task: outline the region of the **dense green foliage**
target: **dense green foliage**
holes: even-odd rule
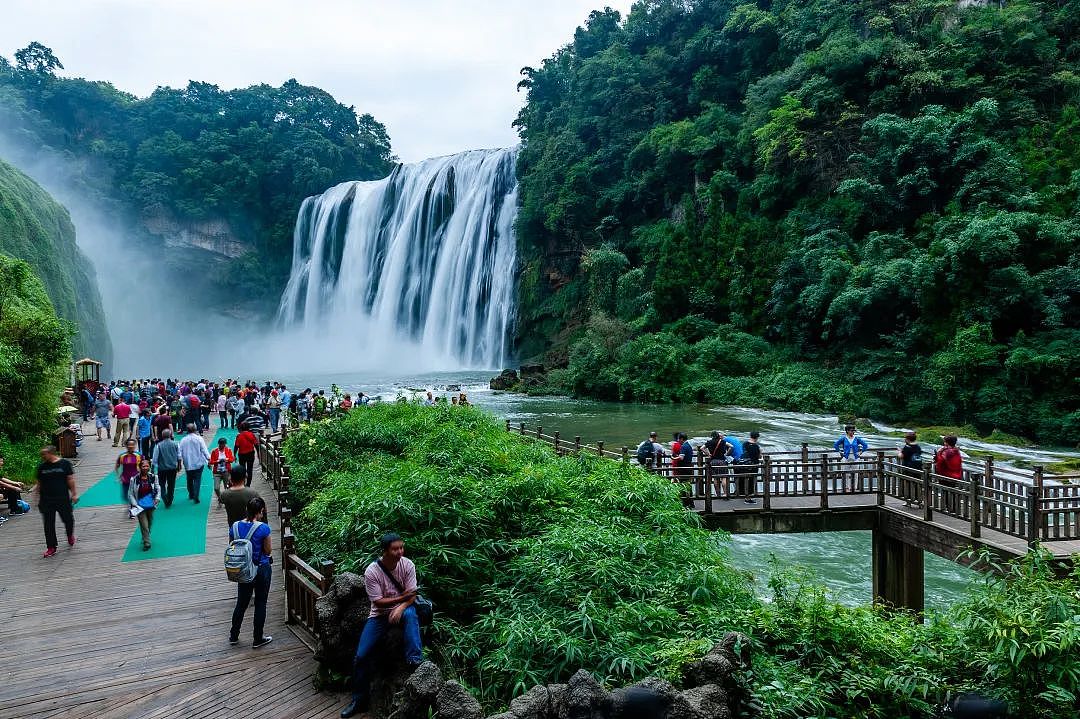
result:
[[[1060,443],[1080,441],[1080,179],[1080,1],[1040,0],[960,4],[951,0],[762,0],[642,0],[624,20],[615,10],[595,11],[569,44],[539,66],[522,70],[529,100],[516,121],[524,143],[519,162],[522,204],[518,227],[525,260],[519,332],[521,352],[567,368],[558,378],[578,394],[625,400],[700,400],[884,416],[897,420],[968,423]]]
[[[0,253],[0,408],[0,449],[8,459],[5,474],[22,479],[29,479],[35,445],[40,446],[40,435],[54,423],[55,409],[68,375],[72,326],[57,316],[41,281],[27,263]]]
[[[17,129],[20,144],[64,153],[81,172],[82,193],[99,205],[114,206],[129,233],[148,220],[187,222],[226,220],[239,240],[252,247],[248,257],[237,258],[228,297],[277,298],[288,274],[293,226],[301,200],[343,180],[382,178],[391,167],[390,141],[384,127],[371,116],[342,105],[324,91],[291,80],[276,88],[264,84],[228,91],[211,84],[192,81],[183,89],[160,87],[146,98],[137,98],[105,82],[56,77],[55,71],[63,67],[49,49],[35,43],[17,53],[14,64],[0,57],[0,124]],[[211,293],[223,283],[208,277],[206,290]]]
[[[0,252],[27,262],[42,281],[57,315],[79,327],[72,341],[74,353],[80,357],[90,355],[108,364],[111,360],[111,347],[97,283],[88,259],[76,246],[74,229],[67,211],[57,203],[34,181],[0,159]]]
[[[389,526],[406,535],[409,554],[419,562],[422,585],[441,611],[438,657],[490,700],[504,699],[541,681],[567,677],[583,665],[614,681],[625,681],[655,671],[676,674],[680,661],[708,649],[707,639],[755,601],[746,580],[732,569],[708,532],[696,527],[678,501],[678,488],[630,467],[590,457],[556,459],[544,447],[510,439],[492,418],[477,410],[445,406],[427,409],[401,403],[354,411],[344,420],[313,424],[289,436],[287,444],[294,496],[303,509],[295,519],[299,550],[308,556],[333,557],[342,570],[363,571],[375,538]]]
[[[593,457],[556,457],[551,449],[506,432],[497,420],[471,408],[418,406],[402,402],[370,406],[290,432],[285,448],[290,464],[298,549],[309,559],[334,559],[341,570],[361,571],[375,555],[378,537],[385,531],[400,531],[419,572],[422,590],[435,601],[437,614],[432,652],[444,668],[475,689],[489,705],[503,705],[534,682],[562,680],[582,666],[614,684],[657,672],[678,682],[682,668],[728,630],[746,631],[755,643],[754,669],[746,679],[766,717],[927,717],[958,691],[979,690],[1008,701],[1016,717],[1072,718],[1080,708],[1080,569],[1067,579],[1055,579],[1044,556],[1038,554],[973,588],[970,598],[946,615],[921,624],[906,615],[836,605],[814,581],[787,570],[774,573],[769,602],[754,597],[750,581],[729,563],[724,535],[707,533],[683,508],[676,487],[634,466]]]

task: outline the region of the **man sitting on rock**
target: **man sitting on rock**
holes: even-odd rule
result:
[[[390,626],[400,624],[403,629],[406,663],[414,670],[423,660],[419,622],[414,605],[417,593],[416,565],[404,556],[404,542],[398,534],[390,533],[383,536],[380,541],[382,556],[366,568],[364,575],[365,587],[371,606],[370,612],[361,634],[354,659],[353,696],[351,703],[341,712],[341,718],[346,719],[368,709],[369,700],[370,657],[378,642],[387,632]]]

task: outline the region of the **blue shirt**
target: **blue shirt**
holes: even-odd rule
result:
[[[859,436],[849,439],[846,434],[838,439],[834,444],[834,450],[841,453],[844,459],[855,458],[868,450],[868,444]]]
[[[146,438],[151,436],[151,420],[141,415],[137,423],[138,435],[140,439]]]
[[[262,550],[264,538],[270,535],[271,530],[268,524],[261,522],[251,537],[252,547],[252,561],[257,566],[263,564],[269,564],[271,559],[268,555],[264,555]],[[253,524],[246,520],[240,520],[234,525],[230,526],[229,536],[230,540],[245,537]],[[238,535],[234,534],[234,529],[238,531]]]
[[[722,439],[732,446],[731,458],[735,460],[741,459],[743,454],[743,446],[740,440],[733,436],[727,436]]]

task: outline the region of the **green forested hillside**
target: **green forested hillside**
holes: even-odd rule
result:
[[[1080,79],[1080,4],[1077,0],[992,2],[841,0],[644,0],[624,19],[612,10],[594,12],[570,43],[536,68],[523,69],[528,100],[517,121],[524,144],[518,168],[523,190],[518,234],[525,255],[519,332],[521,355],[568,367],[554,378],[579,394],[631,400],[701,400],[975,425],[983,431],[999,428],[1057,443],[1080,443]]]
[[[0,408],[0,450],[5,458],[4,475],[29,482],[37,462],[37,450],[47,438],[47,430],[55,427],[55,409],[62,388],[66,385],[71,358],[71,325],[58,317],[42,282],[28,263],[0,253]]]
[[[96,278],[88,258],[76,246],[75,231],[67,211],[34,181],[0,159],[0,252],[26,262],[40,278],[57,314],[78,328],[72,340],[73,350],[80,357],[89,355],[109,364],[112,352]]]
[[[234,261],[227,294],[209,299],[234,304],[237,296],[271,301],[261,303],[272,310],[288,276],[295,216],[302,200],[344,180],[384,177],[391,167],[390,140],[382,123],[339,103],[325,91],[290,80],[277,88],[266,84],[226,91],[213,84],[192,81],[183,89],[160,87],[146,98],[138,98],[104,82],[55,75],[63,66],[47,47],[34,43],[16,53],[14,63],[0,57],[0,120],[26,147],[42,147],[62,154],[79,173],[80,192],[99,207],[115,208],[118,223],[130,232],[145,218],[162,216],[181,222],[225,219],[250,251]],[[211,280],[206,288],[209,292],[223,283]]]

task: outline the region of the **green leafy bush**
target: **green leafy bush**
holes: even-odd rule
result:
[[[472,408],[425,408],[399,402],[365,408],[340,419],[305,426],[287,439],[294,495],[301,508],[294,522],[301,554],[313,558],[333,558],[342,570],[363,571],[382,531],[402,532],[409,554],[417,563],[425,590],[439,610],[437,657],[490,701],[503,701],[538,682],[561,680],[583,666],[611,682],[626,682],[654,672],[677,678],[681,664],[703,653],[740,614],[757,606],[748,581],[730,565],[717,537],[702,529],[680,504],[678,488],[633,466],[588,456],[556,458],[549,449],[508,435],[496,420]]]
[[[39,434],[53,425],[57,403],[66,380],[67,368],[70,361],[70,340],[73,330],[70,324],[58,318],[40,280],[28,264],[0,253],[0,408],[0,435],[16,443]]]

